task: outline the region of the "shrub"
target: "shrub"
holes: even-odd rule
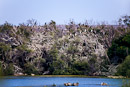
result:
[[[102,29],[95,29],[96,33],[100,33],[100,30]]]
[[[73,73],[74,74],[78,75],[77,74],[79,75],[88,74],[89,68],[89,66],[87,62],[76,62],[72,65]]]
[[[58,69],[56,70],[51,74],[56,75],[65,75],[65,73],[63,69]]]
[[[57,60],[58,58],[58,49],[54,47],[55,48],[52,48],[49,52],[49,54],[52,60]]]
[[[10,45],[0,42],[0,52],[4,51],[5,52],[11,50],[11,49]]]
[[[3,74],[3,73],[2,70],[3,72],[2,68],[1,61],[0,64],[0,76],[4,75]]]
[[[15,33],[18,35],[23,36],[21,37],[25,39],[24,40],[28,41],[30,36],[31,36],[32,32],[32,29],[31,28],[24,25],[20,25],[18,28],[17,32]]]
[[[59,75],[66,73],[64,72],[64,68],[65,66],[64,61],[63,61],[60,59],[57,60],[52,62],[54,63],[51,64],[50,72],[51,70],[53,75],[54,73],[55,75],[58,74],[56,75],[61,74]]]
[[[10,45],[2,43],[1,41],[0,44],[0,59],[5,60],[6,60],[10,57],[11,53],[10,55],[11,48]]]
[[[78,38],[77,38],[72,42],[77,45],[80,43],[80,39]]]
[[[72,54],[77,53],[79,51],[76,46],[70,45],[68,48],[67,53]]]
[[[34,65],[30,63],[28,63],[24,64],[24,66],[25,70],[24,68],[25,72],[26,73],[30,75],[32,74],[30,73],[38,74],[38,72],[34,66]]]
[[[128,54],[129,56],[130,50],[130,44],[129,46],[130,42],[130,33],[127,34],[117,39],[112,42],[112,46],[109,48],[107,53],[109,57],[110,58],[112,63],[117,62],[118,63],[122,63],[122,62],[125,58]],[[115,59],[116,58],[118,59]]]
[[[128,15],[124,16],[123,17],[119,19],[119,23],[120,25],[123,24],[128,25],[126,26],[130,27],[130,16],[126,16]]]
[[[35,58],[33,64],[37,67],[39,72],[43,71],[45,69],[46,61],[44,58],[38,57],[39,58]],[[46,66],[46,68],[47,68],[47,67]],[[40,68],[40,69],[39,70],[39,68]]]
[[[7,68],[3,69],[3,75],[13,75],[14,73],[14,69],[13,64],[7,64],[9,65],[5,67]]]
[[[12,28],[13,30],[13,25],[12,25],[7,22],[5,23],[3,23],[5,24],[1,26],[0,31],[1,32],[9,34],[7,33],[9,33]]]
[[[18,46],[17,49],[21,51],[25,51],[29,53],[33,51],[30,49],[29,50],[27,46],[23,44],[23,45]]]
[[[118,67],[117,75],[120,75],[130,77],[130,55],[128,56],[127,56],[123,63]]]
[[[69,39],[65,38],[64,41],[65,43],[69,43]]]

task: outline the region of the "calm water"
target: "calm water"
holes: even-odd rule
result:
[[[62,84],[69,82],[74,83],[79,82],[79,86],[77,87],[121,87],[123,81],[126,81],[126,79],[118,79],[102,78],[89,78],[73,77],[39,77],[41,76],[33,77],[17,77],[12,76],[8,77],[0,78],[0,87],[53,87],[52,85],[53,83],[56,84],[56,87],[66,87]],[[103,82],[110,84],[108,85],[110,86],[101,86],[100,83]],[[69,87],[71,87],[70,85]]]

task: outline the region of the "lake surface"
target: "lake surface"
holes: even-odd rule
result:
[[[13,76],[9,76],[9,77],[0,78],[0,87],[55,87],[51,85],[56,84],[56,87],[66,87],[62,84],[69,82],[74,83],[78,82],[79,84],[79,86],[78,87],[121,87],[121,86],[124,80],[125,81],[129,79],[119,79],[103,78],[95,78],[79,77],[50,77],[34,76],[35,77],[27,76],[23,76],[17,77]],[[104,82],[109,84],[109,86],[103,86],[99,85],[102,83],[100,82]],[[74,86],[68,86],[70,87],[74,87]],[[78,86],[75,86],[76,87]]]

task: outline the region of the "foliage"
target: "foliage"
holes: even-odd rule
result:
[[[76,38],[73,42],[74,44],[78,45],[80,42],[80,38]]]
[[[11,48],[9,44],[7,44],[0,42],[0,52],[4,51],[5,52],[11,50]]]
[[[11,24],[7,22],[3,24],[0,29],[0,32],[7,33],[7,35],[12,28],[13,30],[13,25],[11,25]]]
[[[46,67],[47,69],[46,64],[46,60],[43,58],[39,57],[37,58],[36,58],[32,61],[34,61],[33,64],[36,65],[34,66],[38,68],[39,75],[40,74],[42,73],[42,70],[43,72]]]
[[[10,53],[9,53],[11,50],[11,48],[9,44],[7,44],[0,42],[0,59],[5,60],[9,58]]]
[[[12,63],[11,63],[7,65],[5,69],[1,68],[3,69],[3,75],[13,75],[14,73],[14,68]]]
[[[118,20],[120,21],[118,21],[120,25],[123,24],[128,25],[126,26],[130,27],[130,16],[126,16],[128,15],[124,16],[123,17]]]
[[[19,25],[21,26],[19,27],[17,33],[16,31],[17,34],[22,36],[26,38],[26,39],[30,37],[31,33],[31,29],[28,27],[27,29],[27,27],[23,25]],[[29,29],[28,30],[28,28],[29,28]]]
[[[49,24],[51,26],[55,29],[56,29],[56,22],[52,20],[51,21]]]
[[[69,39],[65,38],[64,41],[65,43],[69,43]]]
[[[0,26],[0,33],[6,34],[7,35],[11,37],[15,36],[14,30],[13,26],[14,27],[13,25],[7,22],[5,23],[4,24]]]
[[[3,71],[1,61],[0,63],[0,76],[4,75],[3,74]]]
[[[30,49],[29,50],[27,46],[23,44],[23,45],[18,46],[17,49],[20,51],[25,51],[29,53],[33,51]]]
[[[82,62],[76,61],[78,62],[73,63],[69,66],[66,66],[64,61],[60,60],[53,62],[50,68],[50,70],[52,73],[50,74],[57,75],[88,75],[89,73],[90,67],[89,69],[89,64],[86,62]]]
[[[33,64],[29,63],[24,64],[25,68],[24,66],[25,70],[25,73],[29,74],[30,76],[32,73],[37,74],[38,74],[38,72],[36,68],[35,68]]]
[[[121,63],[125,58],[126,56],[130,54],[130,33],[127,34],[117,39],[112,42],[112,46],[109,48],[107,53],[108,53],[109,58],[110,58],[112,63],[114,63],[116,59],[114,58],[117,58],[117,63]]]
[[[73,73],[71,74],[78,75],[84,75],[88,74],[89,70],[90,70],[89,67],[89,66],[87,62],[76,62],[72,65]]]
[[[55,70],[54,70],[52,74],[55,75],[64,75],[67,74],[63,71],[65,70],[57,69]]]
[[[130,73],[129,66],[127,63],[121,62],[126,59],[125,58],[130,52],[130,33],[128,33],[128,30],[130,30],[129,25],[130,24],[129,20],[129,16],[123,16],[125,17],[121,18],[120,22],[122,22],[123,27],[119,26],[116,28],[105,25],[93,26],[95,27],[82,24],[76,25],[73,21],[68,25],[66,25],[66,29],[65,30],[63,26],[56,25],[56,22],[52,20],[50,23],[46,24],[46,22],[44,26],[39,26],[36,20],[28,20],[28,24],[22,24],[18,26],[14,26],[8,23],[6,23],[0,26],[0,38],[0,62],[1,60],[4,67],[0,67],[0,73],[4,73],[6,75],[12,75],[14,71],[14,67],[13,66],[14,64],[23,69],[25,73],[30,74],[32,73],[37,74],[41,74],[45,72],[51,72],[48,74],[61,75],[79,75],[83,74],[88,75],[94,75],[95,72],[108,72],[109,66],[109,59],[101,57],[99,54],[100,59],[95,57],[99,56],[92,55],[97,51],[90,46],[88,46],[93,44],[89,43],[86,45],[85,41],[90,37],[98,39],[99,43],[104,46],[104,50],[110,47],[108,50],[108,55],[111,61],[111,63],[118,63],[116,64],[122,63],[119,68],[118,71],[118,75],[122,75],[127,76],[129,77]],[[35,50],[34,54],[28,47],[28,46],[32,46]],[[38,33],[38,36],[30,37],[34,33]],[[115,40],[112,39],[119,36],[121,36],[121,37]],[[42,45],[44,46],[39,46],[39,42],[43,42]],[[98,60],[102,60],[100,62],[96,61]],[[93,45],[98,45],[98,42],[96,41],[97,44]],[[38,40],[41,38],[42,40],[43,41]],[[43,51],[42,48],[46,48]],[[62,38],[63,34],[65,36]],[[53,47],[50,49],[51,45]],[[83,38],[79,37],[83,36]],[[40,37],[39,39],[36,38]],[[83,45],[80,44],[83,43]],[[127,61],[129,61],[128,58]],[[34,40],[36,41],[31,41]]]
[[[58,75],[64,74],[64,69],[65,65],[63,60],[59,59],[57,61],[53,61],[53,63],[52,63],[50,68],[52,72],[52,74],[56,75],[60,74]]]
[[[99,66],[96,66],[96,57],[95,57],[93,58],[92,58],[88,61],[89,65],[90,68],[92,68],[88,71],[91,72],[92,74],[97,71],[97,67]]]
[[[35,58],[34,62],[35,60],[35,63],[40,63],[38,62],[43,63],[47,62],[46,61],[44,58],[38,57],[39,58]]]
[[[58,49],[54,47],[55,48],[52,48],[49,52],[50,58],[53,60],[57,60],[58,58]]]
[[[72,54],[77,53],[79,51],[76,46],[72,45],[71,44],[68,48],[67,53]]]
[[[130,77],[130,55],[128,56],[127,56],[123,63],[118,67],[117,75],[120,75]]]

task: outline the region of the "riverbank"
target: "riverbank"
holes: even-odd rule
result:
[[[37,78],[37,76],[44,77],[76,77],[89,78],[107,78],[120,79],[126,78],[128,77],[120,76],[95,76],[81,75],[18,75],[21,76],[34,76],[32,77],[36,76]]]
[[[120,76],[94,76],[82,75],[35,75],[35,76],[48,77],[77,77],[90,78],[107,78],[120,79],[126,78],[128,77]]]
[[[85,77],[98,78],[102,78],[106,76],[94,76],[82,75],[34,75],[36,76],[49,77]]]
[[[31,75],[27,75],[21,74],[23,75],[11,75],[12,76],[17,76],[18,77],[23,76],[27,77],[25,76],[29,77],[27,76],[38,77],[36,76],[43,77],[76,77],[89,78],[106,78],[119,79],[124,79],[122,78],[126,79],[130,79],[130,78],[122,76],[95,76],[81,75],[37,75],[33,74]],[[0,76],[1,77],[7,77],[5,76]],[[9,76],[10,76],[10,75],[9,75]]]
[[[108,76],[106,77],[116,79],[121,78],[126,78],[128,77],[120,76]]]

